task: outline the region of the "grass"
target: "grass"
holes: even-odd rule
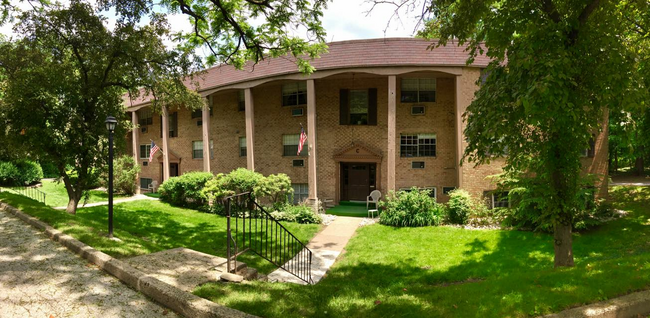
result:
[[[363,217],[368,217],[368,211],[366,207],[366,203],[357,202],[341,201],[337,206],[327,209],[325,213],[340,216]]]
[[[67,206],[69,200],[67,192],[63,183],[50,180],[42,180],[42,187],[38,188],[38,190],[43,192],[47,195],[45,201],[48,206],[56,207]],[[108,201],[108,194],[106,191],[96,190],[89,190],[89,197],[86,203],[92,203]],[[126,196],[117,194],[113,197],[116,198],[124,197]],[[79,204],[80,208],[83,204],[84,200],[83,197]]]
[[[107,239],[107,206],[80,208],[75,216],[59,211],[24,197],[4,192],[0,196],[0,200],[14,206],[89,245],[114,257],[121,258],[141,255],[178,247],[184,247],[222,257],[226,257],[226,218],[218,215],[203,213],[193,210],[174,207],[162,202],[150,200],[142,200],[116,204],[114,208],[114,235],[122,240],[118,242]],[[300,241],[307,242],[320,229],[320,225],[307,225],[282,222]],[[248,252],[239,257],[241,261],[263,273],[267,273],[275,269],[270,263]]]
[[[377,224],[360,228],[346,248],[346,252],[333,267],[326,278],[314,286],[258,282],[247,284],[233,284],[213,283],[199,287],[194,293],[227,306],[263,317],[445,317],[449,316],[512,317],[537,316],[592,302],[603,300],[650,287],[650,187],[641,188],[617,187],[612,192],[616,207],[630,212],[627,217],[607,223],[595,230],[574,234],[575,267],[554,269],[552,236],[547,234],[500,230],[469,230],[451,227],[395,228]]]

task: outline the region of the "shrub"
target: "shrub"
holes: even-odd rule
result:
[[[114,191],[128,195],[133,195],[137,189],[137,175],[140,171],[140,167],[132,156],[124,155],[114,160]],[[108,178],[107,174],[102,174],[101,182],[106,188],[108,183]]]
[[[290,178],[285,174],[272,175],[274,174],[261,178],[254,189],[254,195],[258,198],[264,198],[275,207],[279,207],[287,204],[293,192]]]
[[[208,181],[212,180],[214,176],[209,172],[195,172],[189,172],[177,177],[172,177],[159,186],[160,199],[171,204],[181,206],[193,208],[204,208],[207,204],[207,198],[203,191],[204,187]]]
[[[280,221],[284,221],[295,222],[305,224],[317,224],[322,222],[321,216],[314,212],[312,208],[304,204],[296,205],[290,205],[288,204],[283,206],[281,210],[272,212],[271,214],[276,220]]]
[[[235,170],[224,176],[223,183],[226,189],[233,191],[236,193],[250,192],[254,192],[255,188],[262,180],[264,178],[262,174],[249,170],[245,168],[239,168]]]
[[[23,186],[32,184],[39,181],[43,178],[43,171],[39,164],[35,162],[27,160],[21,160],[14,163],[10,162],[0,162],[0,183],[7,185]]]
[[[434,199],[429,196],[431,190],[421,190],[414,187],[408,191],[390,192],[386,200],[380,202],[379,206],[383,209],[379,220],[381,224],[402,227],[417,227],[424,226],[439,225],[444,214],[443,207],[437,204]]]
[[[473,208],[473,204],[472,199],[470,195],[467,191],[461,189],[457,189],[450,192],[450,198],[447,204],[447,219],[448,223],[466,225]]]
[[[5,185],[15,185],[15,181],[19,173],[17,168],[13,163],[9,162],[0,162],[0,184]]]

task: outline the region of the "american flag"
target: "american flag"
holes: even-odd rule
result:
[[[303,146],[307,139],[307,135],[305,132],[303,127],[301,127],[301,132],[298,146],[298,150],[297,155],[299,156],[303,149]]]
[[[152,162],[154,154],[159,150],[161,149],[152,141],[151,144],[151,146],[149,158],[149,162]]]

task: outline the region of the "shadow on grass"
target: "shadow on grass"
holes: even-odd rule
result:
[[[599,301],[649,287],[650,279],[650,188],[622,188],[611,191],[617,207],[630,211],[628,217],[608,223],[595,230],[574,235],[575,267],[554,269],[552,235],[513,231],[473,231],[451,228],[398,229],[377,225],[361,228],[348,246],[346,255],[333,267],[328,276],[317,285],[311,286],[257,282],[252,284],[208,284],[197,289],[196,294],[255,315],[271,317],[293,317],[306,316],[329,317],[437,317],[459,316],[516,317],[544,314],[587,303]]]

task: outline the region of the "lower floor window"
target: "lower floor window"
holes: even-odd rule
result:
[[[193,141],[192,143],[193,153],[192,151],[193,157],[193,159],[202,159],[203,157],[203,141]],[[213,142],[214,141],[210,140],[209,150],[210,152],[210,158],[212,159],[214,158],[213,149]]]
[[[498,192],[493,192],[492,195],[492,208],[509,208],[510,204],[509,200],[508,193],[507,191],[500,191]]]
[[[425,190],[429,192],[428,195],[432,198],[436,199],[436,187],[422,187],[424,188],[419,188],[417,189],[421,191]],[[411,192],[412,188],[400,188],[399,191]]]
[[[153,181],[151,178],[140,178],[140,188],[143,189],[149,189]]]
[[[292,187],[294,191],[293,200],[294,204],[298,204],[307,200],[309,195],[309,191],[308,184],[304,183],[299,183],[301,184],[292,184]]]

